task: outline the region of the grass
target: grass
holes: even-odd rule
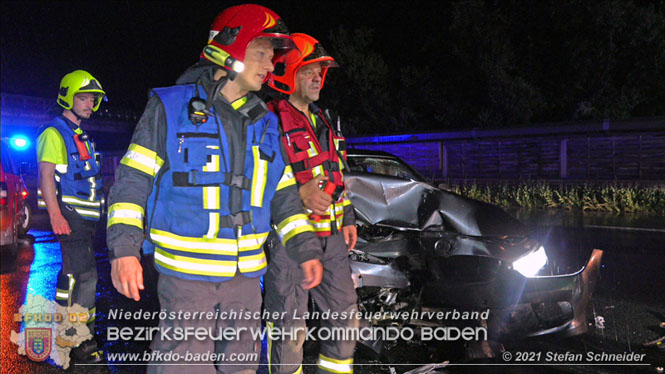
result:
[[[591,185],[552,185],[542,182],[524,182],[514,185],[505,184],[489,185],[464,184],[451,186],[450,190],[461,195],[508,208],[519,207],[533,209],[560,209],[588,211],[600,211],[620,213],[628,212],[635,213],[650,213],[665,214],[665,187],[646,187],[634,186],[628,187],[612,185],[599,186]]]

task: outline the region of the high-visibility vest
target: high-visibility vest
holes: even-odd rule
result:
[[[310,222],[318,236],[330,236],[335,230],[339,230],[342,226],[344,211],[344,206],[350,205],[350,201],[344,194],[343,164],[339,154],[346,158],[346,145],[345,138],[335,132],[323,115],[320,110],[316,110],[315,114],[323,125],[327,126],[328,136],[327,151],[323,149],[315,132],[305,115],[286,100],[277,100],[269,103],[269,108],[279,116],[282,133],[282,141],[298,183],[302,185],[320,175],[328,176],[328,183],[333,183],[336,187],[333,203],[325,214],[316,218],[310,214]]]
[[[194,126],[188,116],[188,101],[196,95],[195,86],[191,84],[154,89],[154,93],[161,99],[166,115],[167,129],[166,150],[168,170],[164,167],[156,175],[146,211],[148,240],[144,241],[144,253],[154,251],[156,268],[162,273],[185,279],[220,282],[233,278],[238,270],[246,277],[257,277],[265,274],[267,262],[262,246],[270,231],[270,205],[286,167],[281,155],[276,115],[269,113],[247,127],[244,174],[233,175],[223,160],[230,160],[228,140],[218,116],[212,114],[205,123]],[[242,189],[241,211],[231,214],[229,201],[231,188]],[[308,223],[302,213],[300,221],[290,225],[283,233]],[[129,150],[143,156],[153,151],[133,147]]]
[[[81,160],[81,156],[74,140],[75,132],[62,118],[56,117],[53,121],[41,127],[38,132],[40,134],[49,127],[55,128],[63,138],[67,154],[67,164],[57,164],[55,170],[56,192],[60,203],[72,208],[86,220],[99,221],[104,203],[101,174],[101,155],[94,150],[91,140],[82,141],[87,149],[91,158],[87,160]],[[42,191],[38,188],[38,204],[40,208],[46,209],[46,205],[42,195]]]

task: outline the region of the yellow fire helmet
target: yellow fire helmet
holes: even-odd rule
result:
[[[95,104],[92,110],[97,111],[103,98],[107,95],[106,94],[101,85],[91,74],[83,70],[76,70],[64,76],[61,80],[58,95],[57,103],[65,109],[71,109],[73,106],[73,99],[76,93],[91,93],[95,94]]]

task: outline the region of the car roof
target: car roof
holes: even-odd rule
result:
[[[417,180],[421,182],[428,183],[426,178],[422,176],[419,172],[406,162],[401,159],[397,156],[388,152],[372,150],[360,149],[347,149],[347,157],[353,158],[354,157],[368,157],[388,159],[392,160],[397,161],[405,166],[413,175],[417,177]]]
[[[361,149],[353,149],[349,148],[351,149],[347,149],[347,156],[351,157],[356,156],[371,156],[391,158],[397,158],[396,156],[390,153],[382,151],[371,150]]]

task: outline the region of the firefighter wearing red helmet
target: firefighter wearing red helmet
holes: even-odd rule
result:
[[[339,132],[334,130],[330,120],[314,103],[318,100],[328,69],[338,65],[314,37],[303,34],[291,34],[299,51],[287,54],[278,62],[284,64],[279,74],[273,73],[269,82],[270,87],[289,95],[288,100],[281,99],[270,102],[269,107],[279,116],[283,143],[298,184],[300,195],[306,207],[312,210],[310,221],[324,249],[323,259],[324,275],[321,285],[308,291],[299,286],[293,279],[298,272],[297,264],[286,253],[283,246],[278,245],[271,250],[271,262],[265,278],[266,294],[264,304],[270,315],[282,317],[267,322],[280,329],[304,329],[305,322],[302,316],[307,313],[308,293],[323,313],[330,312],[331,318],[321,320],[321,326],[333,330],[358,328],[355,288],[351,276],[348,251],[354,248],[357,238],[353,208],[344,191],[345,140]],[[293,339],[281,339],[270,342],[269,362],[271,374],[285,374],[302,372],[303,345],[305,337],[304,333]],[[319,373],[352,373],[353,356],[356,340],[321,340],[318,362]]]
[[[180,373],[182,369],[163,355],[169,352],[179,364],[196,363],[186,369],[191,373],[247,373],[257,371],[261,344],[251,334],[260,328],[261,295],[260,278],[266,271],[267,261],[263,248],[273,222],[289,255],[300,267],[299,279],[306,290],[319,284],[322,274],[321,247],[299,199],[296,183],[281,146],[277,118],[253,92],[258,91],[274,69],[273,58],[295,47],[281,18],[266,7],[251,4],[229,7],[214,20],[209,39],[198,62],[183,73],[174,86],[155,89],[138,124],[127,152],[121,161],[110,196],[107,236],[114,288],[137,302],[144,287],[141,254],[151,259],[159,273],[157,288],[161,309],[167,316],[159,320],[159,328],[166,335],[156,334],[151,345],[153,352],[149,373]],[[205,331],[204,337],[172,335],[177,331]],[[219,340],[220,331],[231,331],[237,335]],[[200,357],[208,357],[208,365],[201,365]]]

